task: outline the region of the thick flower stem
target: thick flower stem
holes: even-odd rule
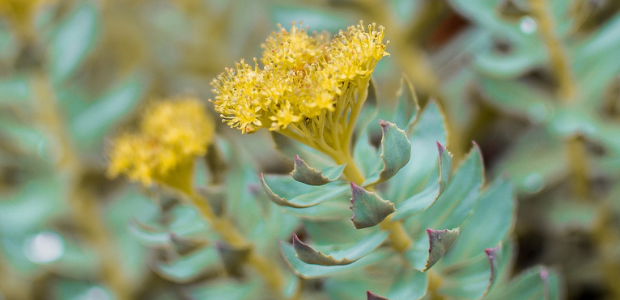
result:
[[[221,237],[224,241],[234,247],[243,247],[248,246],[248,243],[240,232],[237,231],[235,227],[229,219],[217,216],[211,208],[208,202],[204,197],[193,191],[183,191],[187,196],[190,203],[198,210],[201,215]],[[267,259],[252,249],[247,259],[247,263],[255,269],[264,279],[271,288],[279,293],[282,291],[285,282],[284,277],[279,268]]]
[[[82,167],[77,154],[74,150],[71,139],[65,129],[53,96],[53,92],[49,86],[49,80],[44,73],[35,72],[32,77],[31,82],[38,105],[39,113],[38,117],[49,133],[51,138],[57,141],[60,152],[59,167],[68,172],[70,183],[70,191],[68,200],[72,210],[73,218],[84,235],[85,241],[97,252],[101,265],[101,276],[104,283],[109,287],[119,300],[133,299],[132,289],[121,267],[117,254],[118,247],[114,244],[105,229],[105,225],[100,214],[98,207],[90,192],[86,191],[81,185]]]
[[[580,200],[588,200],[589,191],[588,176],[588,163],[586,156],[585,145],[582,138],[576,136],[569,139],[565,142],[567,154],[567,159],[570,163],[570,172],[572,173],[573,189]]]
[[[411,241],[404,228],[402,225],[402,221],[391,221],[392,216],[390,214],[385,220],[380,223],[380,227],[384,230],[389,231],[389,235],[388,237],[392,243],[393,248],[400,253],[402,253],[408,248],[411,243]]]
[[[441,285],[443,280],[441,276],[434,271],[429,269],[428,274],[428,291],[427,293],[428,299],[433,300],[445,300],[446,298],[439,293],[439,289]]]

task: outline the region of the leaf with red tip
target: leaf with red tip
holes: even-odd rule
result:
[[[393,216],[394,221],[406,218],[414,214],[424,210],[431,206],[436,201],[447,185],[451,168],[452,154],[447,150],[438,142],[436,142],[439,155],[438,160],[438,170],[439,177],[435,182],[431,182],[430,185],[420,192],[408,198],[399,205]],[[431,180],[435,180],[436,177],[432,177]]]
[[[485,294],[491,289],[498,273],[498,269],[501,258],[500,259],[501,251],[501,244],[493,248],[488,248],[484,250],[484,251],[488,258],[490,263],[490,275],[489,282],[486,292],[485,290]]]
[[[280,242],[281,251],[284,256],[286,261],[296,274],[304,278],[315,278],[329,276],[354,270],[382,261],[393,255],[393,251],[385,249],[378,249],[369,253],[353,263],[346,265],[325,266],[305,263],[297,257],[296,253],[292,245],[286,243]]]
[[[369,291],[367,291],[367,300],[390,300],[390,299],[383,297],[380,296]]]
[[[382,129],[381,152],[380,156],[383,162],[383,167],[380,172],[369,177],[363,185],[376,184],[386,181],[392,177],[403,167],[409,162],[411,151],[411,144],[408,139],[406,133],[393,123],[387,121],[379,120],[380,125]]]
[[[451,230],[446,229],[440,230],[426,229],[427,237],[422,237],[415,242],[412,246],[403,253],[406,260],[415,268],[422,271],[425,271],[431,268],[454,244],[460,233],[459,227]]]
[[[401,79],[401,83],[400,88],[398,92],[397,105],[396,110],[391,120],[400,128],[402,128],[409,133],[409,129],[414,122],[418,114],[419,109],[420,110],[417,97],[414,89],[408,77],[404,73]]]
[[[331,255],[326,255],[323,253],[314,249],[307,244],[301,241],[295,233],[293,239],[293,247],[299,259],[309,264],[322,265],[326,266],[339,265],[345,265],[350,264],[356,261],[357,259],[350,260],[345,258],[337,259]]]
[[[553,300],[562,299],[560,292],[560,285],[558,275],[554,272],[543,267],[533,267],[516,276],[508,282],[498,281],[490,292],[485,297],[485,299],[516,299],[514,300],[536,299]]]
[[[309,186],[305,184],[297,182],[288,176],[269,176],[267,179],[263,174],[260,174],[260,181],[264,191],[271,201],[278,205],[297,208],[307,208],[335,198],[345,193],[348,189],[347,185],[340,182],[334,182],[320,188]],[[274,187],[278,187],[277,192],[287,195],[293,196],[292,200],[287,200],[286,197],[281,197],[273,191],[267,181],[268,178],[271,181]]]
[[[301,241],[296,234],[293,237],[293,247],[299,259],[306,263],[311,264],[327,266],[346,265],[353,263],[379,246],[387,238],[388,232],[377,232],[367,236],[352,246],[346,249],[340,249],[336,250],[332,249],[328,249],[323,251],[319,251],[307,244]]]
[[[408,138],[411,144],[411,150],[410,159],[406,166],[400,169],[398,173],[389,180],[389,184],[399,188],[388,188],[381,194],[393,202],[398,205],[409,198],[432,185],[436,185],[438,176],[438,166],[437,168],[438,154],[436,142],[446,145],[446,131],[441,111],[434,101],[430,101],[419,115],[414,125],[409,133]]]
[[[484,170],[480,150],[475,143],[473,148],[463,161],[450,180],[446,188],[432,205],[422,212],[415,215],[410,218],[411,226],[416,226],[422,228],[452,228],[461,227],[465,220],[469,218],[473,211],[480,194],[480,189],[484,180]]]
[[[430,246],[428,251],[429,253],[428,259],[424,269],[421,271],[425,271],[429,269],[451,248],[454,244],[459,235],[459,227],[451,230],[446,229],[440,230],[426,229],[429,238],[429,242]]]
[[[387,200],[381,199],[376,193],[368,191],[352,182],[351,183],[352,196],[351,201],[352,204],[351,209],[353,213],[353,217],[351,219],[356,229],[371,227],[377,225],[389,215],[395,211],[395,207],[393,203]]]
[[[294,179],[298,181],[309,185],[318,186],[326,184],[330,182],[334,181],[340,177],[344,169],[345,165],[343,165],[332,167],[328,167],[322,170],[318,170],[309,166],[306,162],[297,155],[296,155],[294,159],[294,168],[291,174]]]

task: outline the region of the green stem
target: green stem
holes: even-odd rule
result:
[[[44,72],[32,74],[31,82],[38,105],[40,121],[48,131],[51,138],[57,140],[61,154],[58,168],[68,171],[70,179],[70,191],[68,199],[74,219],[79,227],[83,231],[85,240],[97,253],[101,262],[101,274],[103,282],[112,290],[119,300],[133,299],[133,293],[130,283],[121,267],[118,257],[118,247],[105,230],[105,223],[100,215],[99,208],[91,193],[85,190],[81,183],[83,173],[83,169],[78,155],[73,148],[71,138],[65,129],[61,116],[53,98],[53,92],[49,85],[49,80]]]
[[[441,295],[438,291],[441,285],[443,280],[442,277],[433,270],[429,270],[428,273],[428,289],[427,296],[428,294],[428,299],[433,300],[445,300],[446,298],[445,296]]]
[[[186,195],[189,201],[199,212],[205,221],[207,221],[211,226],[225,242],[234,247],[247,247],[248,243],[243,236],[235,227],[231,221],[227,218],[218,216],[214,213],[209,204],[207,199],[193,191],[183,191]],[[260,274],[271,288],[278,293],[281,293],[285,284],[284,277],[275,263],[262,256],[252,247],[246,262],[256,271]]]
[[[616,250],[618,244],[620,244],[620,233],[616,227],[613,214],[613,209],[606,204],[602,206],[598,213],[597,221],[594,230],[593,236],[600,253],[601,269],[604,275],[604,279],[614,299],[619,299],[620,295],[620,287],[617,283],[618,278],[620,278],[620,264],[617,259]]]
[[[577,136],[570,138],[565,142],[565,146],[567,154],[567,160],[569,164],[573,184],[572,186],[576,196],[583,201],[591,200],[589,197],[590,191],[588,179],[588,166],[587,155],[585,149],[585,144],[583,138]]]
[[[558,82],[558,96],[561,101],[569,102],[573,101],[576,93],[574,81],[567,56],[562,44],[555,34],[551,16],[551,9],[546,0],[529,0],[532,14],[538,25],[540,34],[547,48],[555,78]]]
[[[382,229],[389,232],[388,238],[390,239],[393,248],[400,253],[402,253],[408,248],[411,243],[411,240],[402,226],[402,221],[392,221],[390,216],[389,216],[379,224]],[[340,156],[332,157],[338,164],[346,164],[343,173],[347,179],[361,186],[365,182],[365,177],[359,169],[351,155],[350,152],[343,152]],[[372,187],[366,187],[370,190],[375,189]]]

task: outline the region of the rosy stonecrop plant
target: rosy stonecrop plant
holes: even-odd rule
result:
[[[243,277],[243,265],[248,264],[258,275],[239,283],[226,282],[247,292],[235,300],[267,290],[275,298],[302,299],[320,292],[333,299],[466,299],[553,299],[558,298],[556,276],[544,268],[534,269],[511,281],[512,242],[510,236],[514,218],[514,195],[511,185],[502,177],[485,187],[483,161],[477,145],[454,169],[451,155],[445,146],[447,133],[440,108],[432,101],[421,111],[411,84],[403,78],[395,109],[389,120],[374,122],[377,106],[387,102],[379,99],[371,76],[378,61],[387,55],[384,28],[373,24],[366,26],[361,22],[330,38],[326,33],[310,33],[294,23],[289,31],[281,27],[267,39],[261,59],[255,59],[253,67],[242,61],[213,80],[215,98],[211,102],[226,124],[248,134],[268,128],[279,151],[295,161],[291,175],[256,175],[255,170],[242,149],[236,149],[220,138],[214,138],[201,126],[188,125],[177,128],[177,121],[191,117],[159,118],[172,122],[162,123],[152,138],[166,145],[166,135],[184,143],[178,147],[121,146],[132,138],[121,136],[112,152],[111,174],[125,173],[143,183],[171,187],[190,206],[197,208],[206,224],[203,230],[215,233],[202,236],[205,242],[194,247],[206,249],[202,267],[211,269],[222,263],[229,274]],[[223,183],[205,185],[205,193],[197,192],[192,182],[194,157],[204,155],[206,148],[184,153],[184,144],[193,145],[197,140],[182,134],[185,129],[198,131],[225,154],[219,158],[227,162],[228,170],[212,168],[211,172],[231,173]],[[173,233],[174,228],[137,225],[136,230],[142,238],[164,232]],[[146,162],[120,154],[126,148],[147,151]],[[173,280],[183,281],[173,264],[158,270]],[[305,288],[303,279],[319,279],[323,282],[321,290]],[[186,175],[170,180],[162,172],[180,169]],[[377,148],[369,139],[375,128],[380,129],[381,139]],[[175,161],[190,163],[188,168],[175,167],[168,155],[180,155]],[[293,273],[280,269],[279,251]],[[179,238],[162,240],[159,246],[178,243]],[[274,203],[261,208],[265,197]],[[145,180],[144,174],[152,174],[152,180]],[[169,105],[182,107],[183,101]],[[225,207],[218,212],[216,206]]]

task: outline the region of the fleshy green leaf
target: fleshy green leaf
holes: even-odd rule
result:
[[[203,219],[195,208],[195,207],[188,205],[177,205],[172,209],[170,217],[170,222],[168,226],[169,231],[177,238],[190,241],[204,243],[209,239],[215,239],[214,234],[209,229],[208,223]]]
[[[485,189],[476,203],[476,207],[473,213],[464,223],[461,227],[461,237],[454,246],[452,251],[446,256],[444,261],[448,264],[470,259],[476,256],[482,255],[484,249],[494,247],[505,239],[514,221],[514,206],[515,196],[511,184],[505,179],[500,177],[490,186]]]
[[[303,208],[310,207],[335,198],[343,194],[347,191],[347,186],[340,183],[334,183],[320,187],[314,187],[295,181],[289,176],[265,176],[261,173],[260,179],[263,189],[271,201],[278,205],[299,208]],[[285,198],[292,196],[291,201]],[[279,196],[278,194],[284,195],[284,197]],[[276,190],[275,193],[271,187]],[[269,186],[267,181],[270,182]]]
[[[437,177],[432,175],[430,180],[433,180],[423,191],[412,196],[401,203],[393,215],[393,220],[398,220],[403,219],[411,215],[424,210],[433,204],[446,187],[448,182],[450,172],[452,155],[437,141],[437,145],[439,154],[439,161],[438,163],[439,167],[437,180],[434,180]]]
[[[289,214],[293,215],[299,218],[307,220],[319,221],[340,220],[349,220],[351,215],[350,206],[350,195],[346,194],[343,194],[330,200],[317,205],[305,208],[299,208],[283,206],[282,208]]]
[[[480,193],[480,189],[484,179],[484,174],[481,155],[476,144],[473,149],[455,172],[446,188],[440,195],[433,205],[424,211],[411,217],[405,222],[411,222],[406,226],[411,226],[417,230],[424,228],[453,228],[460,227],[463,222],[470,216],[473,210]]]
[[[427,229],[427,233],[429,237],[429,256],[423,271],[430,269],[454,244],[456,240],[459,235],[459,228],[449,230],[448,229],[440,230]]]
[[[454,244],[459,234],[459,227],[451,230],[446,229],[440,230],[426,229],[427,237],[421,237],[407,250],[403,254],[409,263],[415,268],[422,271],[425,271],[431,268]]]
[[[411,144],[407,138],[405,131],[401,130],[393,123],[385,121],[379,120],[383,136],[381,142],[381,147],[382,151],[380,155],[383,162],[383,169],[377,174],[372,176],[365,181],[369,184],[375,184],[383,182],[394,176],[397,172],[409,162],[411,151]]]
[[[533,87],[523,82],[512,80],[503,80],[495,78],[485,78],[480,79],[481,86],[488,99],[500,109],[509,113],[526,116],[533,122],[538,123],[545,122],[552,114],[554,107],[548,103],[554,103],[554,99],[549,95],[546,94],[538,88]],[[514,99],[520,99],[520,101],[514,101]]]
[[[447,185],[449,179],[451,167],[452,158],[452,154],[446,150],[444,146],[437,142],[437,144],[439,155],[439,178],[438,183],[439,181],[440,193],[444,190]]]
[[[410,128],[413,124],[417,116],[420,109],[415,91],[408,77],[403,73],[401,80],[401,84],[397,96],[397,103],[396,110],[391,121],[397,125],[398,127],[404,129],[408,133],[410,133]]]
[[[394,204],[390,201],[381,199],[376,193],[367,191],[363,188],[351,182],[352,199],[351,199],[353,216],[351,219],[356,229],[371,227],[377,225],[389,215],[395,211]]]
[[[428,282],[428,278],[427,274],[416,269],[411,268],[405,265],[402,269],[402,271],[398,273],[395,281],[391,287],[387,295],[391,299],[419,299],[426,294]]]
[[[530,269],[519,275],[505,285],[495,285],[491,292],[483,299],[498,299],[532,300],[536,299],[555,300],[560,299],[559,288],[559,282],[557,274],[541,267],[530,268]]]
[[[389,300],[388,298],[382,297],[369,291],[367,291],[367,300]]]
[[[205,285],[201,285],[192,287],[189,293],[191,295],[191,299],[207,299],[230,300],[248,300],[256,298],[256,294],[261,293],[261,286],[262,282],[260,280],[239,282],[238,280],[228,278],[222,279],[211,280]]]
[[[380,231],[379,227],[372,227],[364,229],[356,229],[351,225],[350,220],[313,221],[309,221],[303,220],[304,227],[309,236],[312,238],[314,244],[319,245],[351,244],[356,243],[372,232]],[[350,210],[347,210],[349,214],[348,216],[350,219]]]
[[[354,160],[356,165],[360,170],[363,174],[368,175],[374,174],[380,171],[382,162],[377,153],[377,149],[371,144],[369,136],[368,130],[364,130],[360,135],[357,140],[354,147]]]
[[[159,227],[150,226],[139,221],[134,219],[130,224],[129,229],[135,238],[143,245],[147,247],[151,247],[164,246],[170,244],[170,235],[167,229]]]
[[[249,245],[241,248],[235,248],[223,242],[217,242],[215,247],[221,258],[224,267],[229,274],[237,275],[241,273],[240,271],[243,264],[251,252],[253,248]]]
[[[342,248],[346,248],[339,245],[337,250],[332,249],[320,251],[315,249],[307,244],[302,242],[295,233],[293,239],[293,246],[299,259],[309,264],[324,265],[324,266],[343,265],[348,265],[358,260],[365,255],[379,246],[387,238],[388,232],[378,232],[368,236],[346,249],[339,249]]]
[[[442,258],[434,267],[434,270],[439,270],[442,274],[442,283],[438,292],[447,298],[472,299],[480,299],[485,293],[489,286],[490,270],[488,258],[482,255],[473,260],[462,261],[463,265],[454,265],[443,267],[445,264]],[[454,250],[451,248],[450,253]]]
[[[486,292],[485,290],[485,294],[490,290],[497,277],[498,273],[499,265],[501,260],[500,256],[502,253],[501,248],[501,244],[493,248],[488,248],[484,250],[484,251],[487,256],[489,260],[490,268],[490,275],[489,282]]]
[[[397,204],[424,190],[427,186],[436,184],[437,176],[433,176],[437,171],[437,162],[438,154],[436,146],[436,141],[442,144],[446,144],[446,132],[442,116],[438,107],[434,102],[430,102],[422,112],[414,125],[408,138],[411,144],[411,153],[409,163],[402,168],[395,176],[390,179],[389,185],[399,187],[386,189],[382,195]]]
[[[71,131],[74,135],[75,141],[79,141],[79,145],[83,147],[87,147],[97,143],[101,143],[106,135],[116,122],[133,111],[139,103],[145,90],[145,84],[141,79],[135,78],[129,78],[102,97],[96,100],[72,119],[70,123]]]
[[[304,262],[310,264],[320,265],[327,266],[342,265],[346,265],[354,262],[358,259],[348,259],[345,257],[340,258],[336,258],[332,255],[327,255],[319,251],[314,249],[310,246],[300,240],[296,234],[294,234],[292,243],[298,258]]]
[[[318,186],[326,184],[330,182],[334,181],[340,177],[344,169],[345,165],[342,165],[334,167],[329,167],[321,171],[313,168],[309,166],[306,162],[297,155],[296,154],[294,161],[295,165],[293,170],[291,174],[294,179],[305,184]]]
[[[51,65],[52,74],[55,82],[61,82],[67,78],[77,67],[83,60],[93,46],[99,34],[100,22],[96,6],[90,2],[83,2],[58,29],[56,34],[52,41],[50,49]]]
[[[393,252],[386,250],[380,250],[374,251],[354,262],[348,265],[332,266],[324,266],[312,264],[308,264],[299,259],[296,255],[295,250],[292,245],[282,242],[280,243],[282,252],[289,266],[293,269],[295,273],[304,278],[315,278],[328,276],[350,271],[376,263],[389,257]]]
[[[211,268],[222,268],[218,251],[213,247],[204,247],[176,260],[171,263],[166,263],[158,262],[154,269],[159,275],[170,281],[182,283],[191,281],[201,276]]]

